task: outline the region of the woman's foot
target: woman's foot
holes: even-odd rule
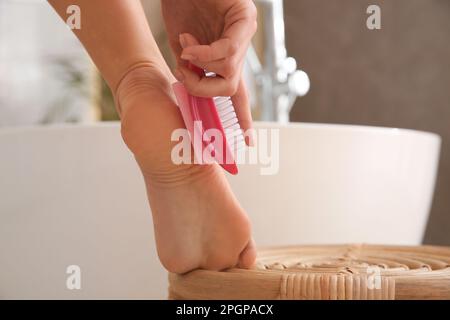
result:
[[[245,268],[251,266],[255,258],[255,251],[251,240],[251,232],[249,219],[235,198],[220,167],[216,165],[208,166],[194,166],[170,176],[168,181],[159,181],[150,177],[146,179],[148,194],[152,208],[156,239],[159,256],[163,264],[169,271],[181,273],[198,268],[214,270],[219,270],[239,265]]]
[[[116,93],[116,99],[120,107],[122,122],[122,134],[127,145],[133,152],[144,175],[153,218],[158,254],[163,265],[171,272],[182,273],[198,268],[221,270],[238,265],[244,268],[249,268],[255,260],[256,252],[251,236],[251,229],[249,219],[231,191],[222,169],[217,165],[175,165],[171,159],[171,151],[176,142],[171,142],[171,134],[176,129],[185,127],[173,97],[170,85],[174,78],[168,78],[154,66],[144,65],[129,72],[122,81]]]

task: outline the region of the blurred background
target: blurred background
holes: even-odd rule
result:
[[[443,139],[442,153],[435,197],[424,243],[450,245],[450,28],[450,0],[371,0],[284,0],[284,12],[285,33],[278,22],[277,8],[268,8],[262,0],[258,2],[259,30],[254,40],[254,51],[250,55],[245,71],[251,93],[254,120],[272,120],[306,122],[355,124],[416,129],[438,133]],[[0,127],[39,125],[64,122],[89,122],[118,120],[110,91],[76,38],[44,0],[0,0]],[[153,34],[169,64],[174,65],[165,34],[158,0],[142,0]],[[381,7],[382,30],[368,30],[366,26],[366,8],[373,3]],[[263,96],[274,87],[287,94],[283,101],[272,101],[273,115]],[[300,69],[308,74],[312,87],[306,95],[305,79]],[[278,54],[283,56],[283,67],[272,70]],[[278,47],[279,42],[285,40],[288,55],[295,59],[285,59],[284,43]]]

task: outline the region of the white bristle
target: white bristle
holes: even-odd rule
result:
[[[232,139],[238,136],[243,136],[243,132],[240,128],[238,124],[236,124],[237,128],[235,129],[234,127],[233,129],[229,128],[226,133],[226,138],[231,140]]]
[[[240,126],[237,117],[232,101],[230,97],[215,97],[214,100],[218,113],[220,119],[222,123],[223,128],[226,134],[226,138],[229,145],[232,150],[235,151],[242,149],[245,145],[245,141],[243,131]]]
[[[220,114],[221,119],[224,124],[226,122],[233,119],[237,119],[236,113],[233,111],[229,111],[231,112],[225,113]]]

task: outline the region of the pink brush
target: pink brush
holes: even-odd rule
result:
[[[230,97],[218,97],[212,98],[196,97],[189,94],[182,83],[178,82],[172,85],[181,111],[184,122],[190,134],[195,156],[198,163],[203,163],[203,151],[207,150],[209,154],[213,156],[215,161],[221,165],[225,170],[234,175],[238,173],[235,157],[235,153],[245,145],[244,140],[243,133],[241,129]],[[209,129],[216,129],[215,131],[220,133],[222,141],[214,141],[215,135],[208,135]],[[188,66],[201,76],[206,76],[205,72],[201,69],[191,64]],[[201,143],[195,141],[194,137],[200,137]]]

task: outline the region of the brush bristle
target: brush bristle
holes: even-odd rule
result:
[[[230,97],[215,97],[214,100],[218,113],[220,119],[225,132],[227,141],[230,147],[233,151],[237,151],[241,149],[245,146],[245,141],[242,129],[241,129],[232,101]]]

